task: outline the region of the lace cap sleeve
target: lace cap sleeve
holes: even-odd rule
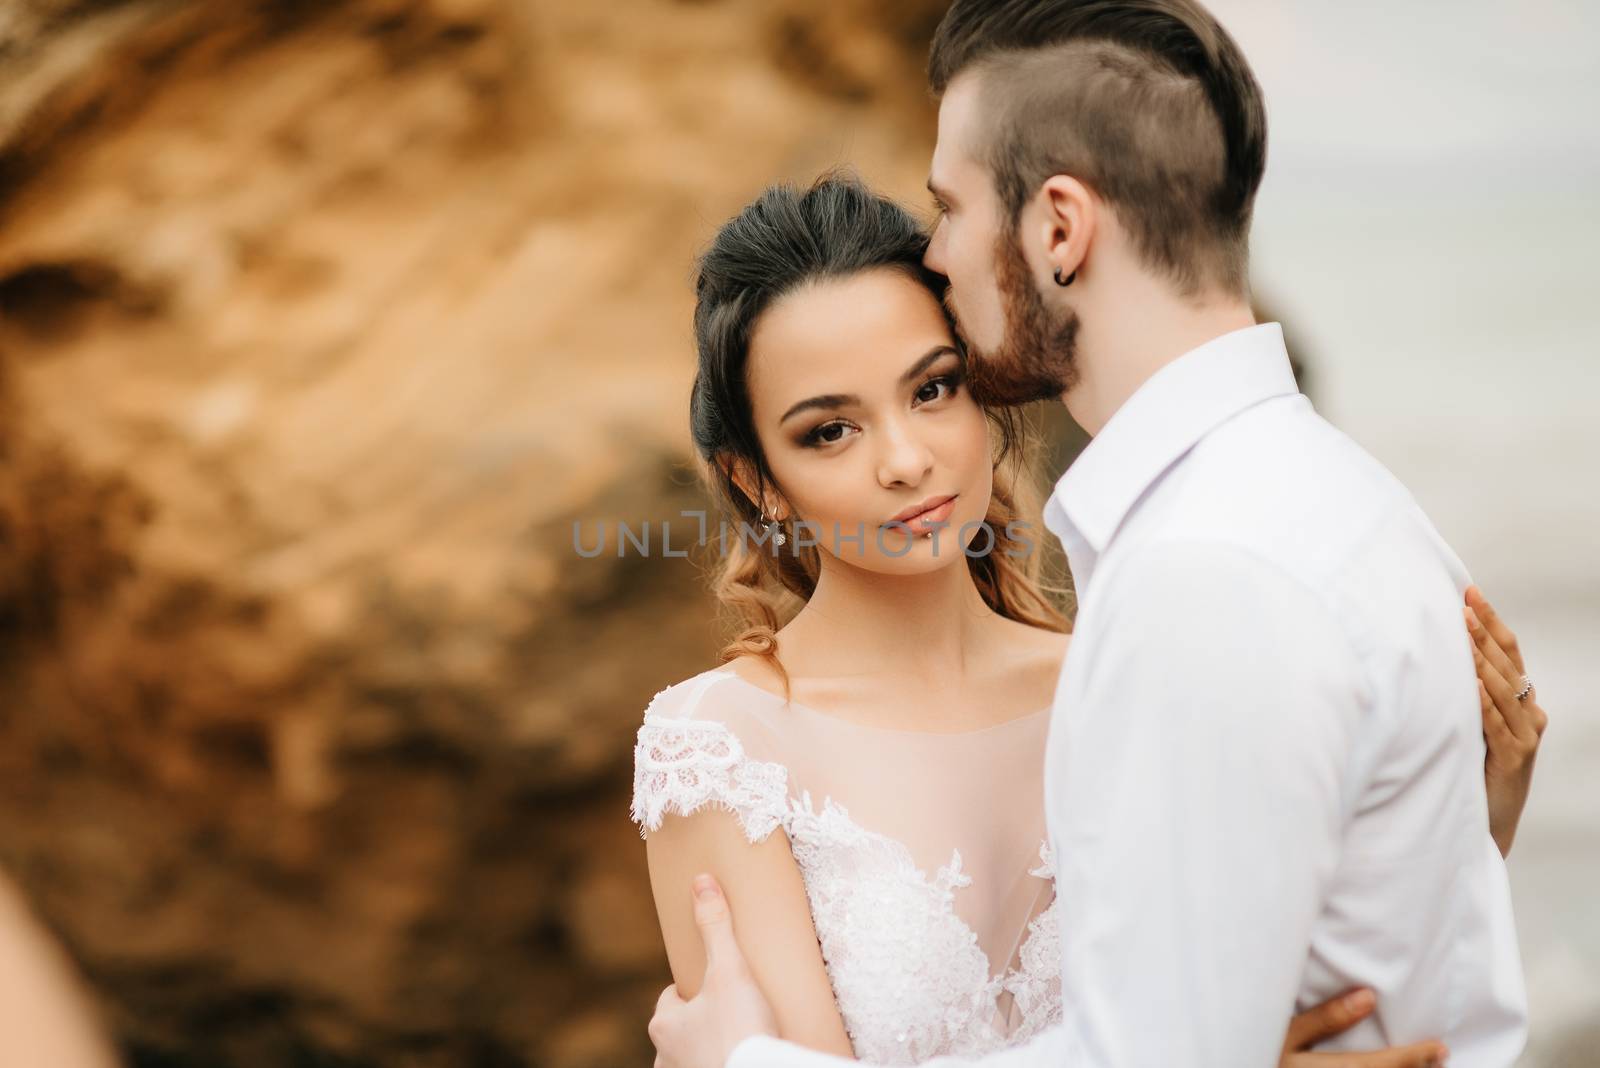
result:
[[[783,822],[787,811],[787,771],[782,764],[750,760],[734,731],[721,721],[693,717],[693,700],[685,705],[675,686],[656,694],[638,731],[634,754],[634,785],[631,818],[640,825],[642,838],[660,827],[665,813],[689,815],[710,803],[736,814],[749,842],[761,841]]]

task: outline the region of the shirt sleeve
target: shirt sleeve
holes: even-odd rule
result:
[[[1233,545],[1181,542],[1142,546],[1101,579],[1093,622],[1067,664],[1069,695],[1060,750],[1052,743],[1058,891],[1064,903],[1062,942],[1065,1037],[1057,1063],[1082,1068],[1224,1065],[1267,1068],[1277,1063],[1306,962],[1314,921],[1339,855],[1353,753],[1372,703],[1350,640],[1320,596],[1273,565]]]
[[[919,1062],[919,1068],[967,1068],[972,1065],[987,1068],[1066,1068],[1068,1062],[1063,1051],[1067,1036],[1059,1025],[1041,1031],[1026,1043],[980,1057],[941,1057]],[[747,1038],[734,1048],[724,1068],[864,1068],[874,1068],[864,1062],[821,1053],[789,1042],[766,1036]]]

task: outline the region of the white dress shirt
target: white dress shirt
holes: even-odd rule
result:
[[[1507,1068],[1526,1041],[1526,1003],[1504,864],[1488,833],[1480,717],[1460,598],[1468,576],[1402,485],[1354,443],[1318,416],[1294,383],[1278,323],[1266,323],[1218,337],[1165,366],[1124,404],[1056,485],[1044,518],[1066,549],[1080,599],[1075,634],[1057,690],[1046,754],[1045,795],[1060,898],[1064,1023],[1026,1044],[976,1060],[941,1058],[926,1064],[1072,1068],[1268,1068],[1277,1062],[1291,1013],[1361,984],[1377,992],[1376,1013],[1321,1049],[1370,1049],[1438,1037],[1451,1048],[1451,1068]],[[740,1043],[727,1068],[820,1068],[853,1064],[763,1036]]]

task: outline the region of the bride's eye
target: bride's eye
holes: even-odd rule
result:
[[[848,431],[852,429],[850,424],[842,420],[835,420],[818,425],[806,433],[801,440],[802,445],[808,447],[814,447],[836,443],[844,439]]]
[[[923,383],[918,389],[915,398],[921,403],[929,403],[954,396],[960,386],[960,375],[950,374],[932,378]],[[938,386],[944,389],[943,393],[938,392]]]

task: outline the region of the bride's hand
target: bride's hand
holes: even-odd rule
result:
[[[1508,854],[1530,789],[1534,763],[1548,716],[1537,702],[1537,693],[1531,690],[1521,702],[1516,697],[1523,684],[1525,668],[1517,640],[1476,586],[1467,588],[1465,616],[1473,644],[1486,749],[1485,774],[1491,833],[1503,856]]]
[[[1373,993],[1363,987],[1329,1000],[1295,1016],[1291,1021],[1278,1068],[1437,1068],[1445,1063],[1449,1052],[1441,1042],[1433,1041],[1369,1052],[1310,1053],[1310,1046],[1349,1029],[1372,1012],[1376,1003]]]

